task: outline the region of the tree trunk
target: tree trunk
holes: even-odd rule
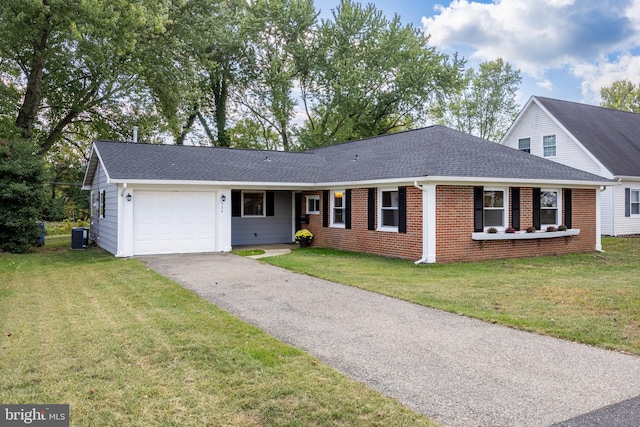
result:
[[[27,81],[27,85],[22,105],[19,110],[15,125],[21,130],[21,134],[24,139],[30,139],[33,133],[33,129],[37,114],[42,98],[43,73],[44,65],[44,52],[46,49],[49,32],[47,29],[43,30],[39,40],[34,42],[33,51],[33,56]]]
[[[230,147],[230,141],[226,132],[226,122],[227,116],[226,107],[228,95],[228,84],[224,75],[220,75],[213,85],[213,89],[215,106],[215,117],[217,133],[218,146],[226,147]]]

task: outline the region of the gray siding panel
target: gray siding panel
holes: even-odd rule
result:
[[[231,239],[232,246],[281,243],[290,243],[293,241],[292,230],[292,197],[291,192],[285,191],[275,192],[274,216],[269,216],[254,218],[233,217]]]
[[[96,240],[98,245],[112,254],[116,254],[118,245],[117,238],[118,210],[118,189],[116,184],[108,184],[106,174],[99,164],[97,173],[91,188],[99,201],[99,193],[104,190],[105,192],[105,216],[101,218],[99,209],[95,210],[94,214],[91,218],[91,231],[90,229],[91,238]]]

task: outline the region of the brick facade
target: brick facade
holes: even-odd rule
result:
[[[574,236],[545,239],[484,241],[474,241],[471,237],[474,219],[473,186],[461,186],[439,185],[436,190],[436,262],[475,261],[482,260],[586,252],[595,250],[596,232],[596,189],[572,189],[572,228],[581,229],[581,234]],[[407,231],[403,233],[375,230],[368,230],[368,188],[352,188],[351,209],[352,224],[351,229],[328,227],[323,227],[323,212],[325,208],[322,192],[304,192],[302,212],[306,212],[306,195],[320,195],[320,214],[312,214],[307,228],[314,234],[313,246],[333,248],[415,260],[422,259],[423,236],[422,217],[422,191],[412,186],[407,186]],[[520,191],[521,230],[525,229],[533,223],[532,188],[523,186]],[[376,229],[378,225],[378,200],[376,200]],[[564,218],[564,202],[563,211],[560,218]]]
[[[463,186],[438,186],[436,193],[436,211],[437,231],[436,236],[437,262],[472,261],[495,259],[514,258],[586,252],[595,251],[596,231],[596,189],[572,189],[572,228],[581,229],[580,235],[547,239],[479,241],[471,240],[471,233],[473,229],[473,187]],[[521,231],[533,224],[532,187],[523,187],[520,191],[520,199]],[[560,218],[564,218],[564,202],[563,211]],[[509,224],[511,224],[511,213],[509,213]]]

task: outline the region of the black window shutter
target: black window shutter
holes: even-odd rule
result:
[[[368,191],[368,230],[375,230],[376,203],[376,188],[369,188]]]
[[[482,232],[484,228],[483,213],[484,213],[483,192],[484,192],[483,187],[474,187],[474,232]]]
[[[330,209],[329,194],[329,190],[324,190],[323,193],[323,227],[328,227],[329,223],[329,213]]]
[[[235,217],[240,217],[242,209],[241,208],[242,201],[241,200],[241,191],[232,191],[231,194],[232,216]]]
[[[512,216],[511,226],[516,230],[520,230],[520,187],[513,187],[511,190],[511,218]]]
[[[351,204],[352,190],[348,188],[345,192],[345,228],[347,229],[351,229]]]
[[[407,233],[407,191],[406,187],[399,187],[398,190],[398,233]]]
[[[302,229],[302,194],[300,193],[295,193],[294,195],[295,211],[294,216],[295,214],[295,231]]]
[[[625,217],[630,217],[631,215],[631,206],[630,201],[631,197],[631,189],[629,188],[625,188]]]
[[[533,208],[533,225],[536,230],[540,230],[541,226],[541,188],[533,188],[532,206]]]
[[[266,216],[274,216],[275,204],[275,192],[273,191],[267,191],[266,194]]]
[[[568,229],[572,228],[572,189],[564,189],[564,224]]]

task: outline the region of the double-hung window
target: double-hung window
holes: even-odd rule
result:
[[[265,191],[242,191],[242,217],[265,217]]]
[[[493,227],[498,228],[504,228],[506,223],[506,214],[507,212],[505,208],[506,204],[505,190],[501,189],[485,189],[483,192],[484,225],[485,228],[489,228]]]
[[[548,136],[543,136],[543,156],[546,157],[555,157],[556,155],[556,135],[550,135]]]
[[[344,194],[346,193],[342,190],[334,190],[331,194],[331,209],[332,207],[331,224],[334,226],[341,227],[345,227],[345,199]]]
[[[518,150],[529,153],[531,152],[531,139],[529,138],[522,138],[518,140]]]
[[[382,189],[380,192],[380,204],[379,219],[380,229],[387,230],[397,231],[399,222],[399,193],[397,189],[386,190]]]
[[[640,214],[640,190],[631,190],[630,193],[630,212],[632,215],[636,215]]]
[[[319,214],[320,210],[320,196],[316,195],[311,195],[313,196],[306,196],[306,213],[309,214]]]
[[[559,191],[553,190],[542,190],[540,193],[540,220],[541,226],[559,225]]]

